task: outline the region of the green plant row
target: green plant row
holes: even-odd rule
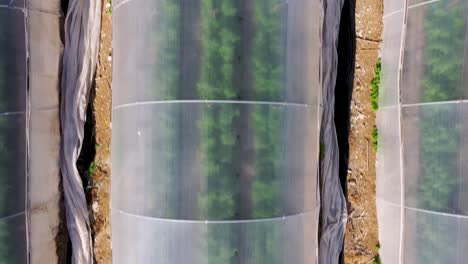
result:
[[[448,120],[456,120],[458,112],[450,105],[438,106],[437,110],[422,111],[421,118],[421,144],[420,148],[422,177],[419,183],[419,206],[424,209],[442,212],[452,212],[451,208],[454,200],[457,196],[458,162],[459,148],[458,144],[459,132],[459,127],[444,127],[439,124],[434,125],[434,121],[442,122],[441,117]],[[420,263],[429,263],[428,261],[436,263],[444,263],[444,260],[450,259],[454,252],[454,248],[449,245],[453,238],[449,233],[449,230],[442,231],[437,229],[431,215],[423,215],[418,218],[422,234],[421,239],[418,244],[419,250],[419,257]]]
[[[154,54],[155,59],[153,69],[157,69],[154,73],[154,96],[159,100],[172,100],[176,99],[179,86],[180,74],[180,53],[181,48],[180,43],[181,11],[181,4],[179,1],[167,0],[160,0],[158,4],[158,9],[154,19],[156,23],[155,24],[154,33],[152,37],[153,45],[155,47]]]
[[[253,112],[251,121],[255,136],[256,153],[255,164],[255,177],[252,190],[253,218],[268,218],[277,217],[281,213],[281,189],[280,184],[281,164],[282,160],[280,147],[282,143],[281,134],[282,117],[284,112],[284,107],[276,107],[256,106]],[[281,20],[282,16],[281,1],[274,0],[255,1],[254,11],[255,33],[252,61],[255,97],[267,101],[279,101],[284,88],[283,78],[284,67],[281,62],[282,48],[281,44],[282,36],[282,27]],[[282,263],[281,256],[279,231],[275,225],[264,226],[254,243],[255,250],[251,255],[252,263]]]
[[[285,109],[278,107],[273,107],[257,106],[254,111],[251,122],[255,132],[255,140],[257,149],[256,162],[255,166],[256,170],[256,177],[254,182],[253,197],[253,216],[256,218],[268,218],[276,216],[280,213],[279,209],[280,201],[279,177],[280,169],[280,152],[279,148],[280,144],[281,114]],[[281,12],[274,7],[280,2],[277,0],[266,0],[262,1],[255,1],[255,20],[256,32],[254,42],[255,46],[253,54],[253,62],[254,84],[256,97],[266,101],[276,101],[280,98],[284,85],[282,81],[283,67],[280,60],[281,54]]]
[[[379,151],[378,150],[378,131],[377,127],[374,127],[372,133],[372,145],[375,152]]]
[[[234,191],[235,170],[232,166],[236,144],[236,126],[240,119],[239,105],[214,105],[205,109],[201,125],[205,171],[208,193],[199,200],[206,219],[232,219],[236,217],[236,197]],[[239,47],[241,38],[251,36],[241,36],[236,19],[237,11],[233,1],[208,1],[202,1],[202,17],[209,19],[202,20],[203,35],[202,40],[202,63],[201,80],[199,86],[199,96],[203,99],[236,99],[238,95],[236,87],[232,87],[235,68],[235,52]],[[251,217],[256,218],[267,218],[279,216],[281,208],[279,175],[280,169],[281,120],[283,109],[263,106],[252,107],[252,113],[248,117],[254,132],[255,149],[254,178],[251,191],[252,208]],[[268,101],[279,100],[284,86],[282,82],[283,69],[281,65],[281,14],[278,8],[279,0],[263,0],[254,2],[254,16],[255,30],[251,62],[252,67],[255,98]],[[209,227],[208,249],[209,253],[208,263],[239,263],[240,235],[249,236],[248,231],[223,230],[223,227]],[[272,225],[260,227],[252,238],[252,252],[247,257],[254,263],[278,263],[280,258],[279,241],[279,231]]]
[[[426,102],[442,101],[458,99],[462,98],[464,90],[461,82],[463,77],[462,71],[465,36],[465,17],[463,4],[457,4],[451,8],[445,3],[441,2],[433,4],[427,6],[424,22],[425,41],[424,56],[425,68],[422,82],[422,86],[424,90],[423,99]]]
[[[235,168],[233,168],[233,159],[235,152],[236,141],[235,124],[240,114],[238,108],[232,104],[216,104],[204,106],[203,113],[200,125],[202,148],[202,161],[204,170],[202,179],[203,195],[199,200],[202,217],[211,220],[230,220],[235,218]],[[201,40],[201,77],[198,86],[198,92],[200,99],[233,99],[237,97],[236,89],[233,85],[235,52],[240,44],[240,27],[236,20],[238,10],[236,1],[201,0],[201,25],[202,29]],[[239,250],[239,235],[234,229],[230,229],[223,225],[209,225],[207,230],[208,258],[206,262],[210,264],[225,263],[236,263]]]
[[[378,103],[380,86],[381,82],[381,59],[379,59],[376,65],[373,79],[371,82],[371,106],[374,111],[377,111],[379,106]]]
[[[177,178],[178,173],[176,164],[179,150],[177,146],[178,139],[177,136],[177,122],[180,110],[172,105],[165,105],[157,108],[158,110],[156,114],[158,122],[165,125],[160,126],[153,138],[152,146],[164,146],[152,151],[158,155],[158,157],[153,164],[156,177],[149,182],[143,182],[137,183],[144,185],[151,184],[153,199],[147,199],[147,197],[141,197],[141,203],[149,203],[149,210],[165,217],[170,218],[178,218],[177,201],[177,192],[172,190],[177,190],[178,179]],[[181,1],[161,0],[158,3],[158,8],[153,18],[155,22],[154,27],[154,33],[151,38],[155,60],[151,68],[155,69],[152,82],[154,84],[152,92],[152,97],[161,100],[170,100],[177,99],[181,72],[180,71],[180,54],[181,48],[180,44],[181,8]],[[141,189],[147,189],[149,186],[142,186]]]
[[[425,41],[424,54],[425,69],[422,81],[423,95],[423,101],[428,102],[454,100],[463,96],[463,88],[461,84],[464,42],[465,18],[462,3],[450,8],[444,2],[427,5],[424,22]],[[421,138],[420,147],[422,176],[419,185],[419,207],[426,209],[443,212],[451,212],[453,201],[458,196],[457,189],[459,147],[458,143],[460,127],[442,126],[441,122],[448,120],[458,120],[458,110],[450,105],[427,109],[421,109]],[[442,230],[435,223],[431,216],[418,217],[420,235],[417,243],[419,263],[444,263],[454,256],[453,238],[454,234],[450,234],[449,230]],[[440,123],[434,125],[435,121]]]
[[[237,199],[236,193],[237,175],[234,165],[237,153],[238,127],[241,118],[248,118],[254,134],[255,153],[254,174],[251,197],[252,208],[251,217],[256,218],[268,218],[278,216],[281,212],[281,190],[280,186],[282,121],[285,110],[281,107],[255,106],[247,117],[241,117],[240,108],[238,104],[206,104],[201,107],[202,116],[198,124],[201,141],[201,160],[202,164],[201,195],[197,201],[201,219],[214,220],[229,220],[236,219]],[[240,47],[242,38],[253,37],[251,64],[255,97],[267,101],[276,101],[281,99],[284,87],[283,79],[284,69],[281,62],[282,17],[279,0],[262,0],[254,2],[254,12],[255,34],[251,36],[243,36],[240,30],[238,1],[201,0],[201,34],[200,38],[201,50],[200,81],[197,85],[198,98],[209,100],[234,100],[238,98],[238,87],[234,86],[237,61],[236,54]],[[162,100],[176,99],[179,86],[180,71],[179,67],[180,45],[179,41],[180,29],[180,2],[167,0],[161,2],[161,18],[157,20],[159,24],[158,35],[154,37],[157,59],[155,68],[159,70],[155,74],[155,95]],[[207,256],[206,263],[238,263],[242,239],[251,235],[248,231],[240,231],[235,227],[229,228],[225,225],[207,225]],[[281,263],[281,252],[278,247],[280,232],[274,225],[258,226],[250,242],[253,248],[248,257],[254,263]],[[172,164],[177,157],[177,140],[176,136],[177,122],[172,121],[171,117],[181,114],[174,109],[159,113],[167,131],[158,131],[158,140],[170,145],[165,150],[157,150],[162,157],[162,164]],[[171,177],[162,177],[155,191],[166,195],[155,197],[159,200],[170,201],[177,199],[169,194],[166,189],[178,183]],[[172,175],[177,174],[171,166],[161,166],[157,163],[159,174]],[[178,217],[176,212],[164,207],[167,217]]]

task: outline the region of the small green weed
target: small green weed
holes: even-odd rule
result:
[[[112,14],[112,0],[107,0],[106,7],[105,6],[106,12],[109,16],[110,15]]]
[[[93,176],[96,170],[97,166],[95,159],[94,161],[92,161],[88,169],[88,175],[89,177]]]
[[[371,263],[376,264],[381,264],[381,260],[379,254],[377,254],[374,258],[373,262]],[[377,252],[381,251],[380,250],[380,245],[377,245],[376,248]]]
[[[379,89],[380,87],[381,67],[381,59],[379,59],[375,68],[374,77],[374,78],[371,82],[371,105],[373,110],[376,111],[378,110]]]
[[[381,264],[381,261],[379,255],[375,256],[374,261],[373,259],[373,264]]]
[[[319,156],[321,161],[323,159],[325,147],[323,143],[320,143]]]
[[[374,127],[373,131],[372,132],[372,143],[374,151],[377,152],[378,146],[378,131],[377,127]]]

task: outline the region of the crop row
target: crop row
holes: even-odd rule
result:
[[[421,141],[420,145],[422,178],[419,184],[419,207],[426,209],[442,212],[458,213],[454,201],[458,197],[459,151],[460,126],[444,126],[446,120],[448,125],[453,120],[458,123],[458,109],[450,105],[443,105],[436,108],[421,109]],[[461,84],[463,57],[462,58],[464,44],[465,18],[463,8],[461,4],[454,7],[449,7],[443,2],[428,5],[425,16],[424,23],[425,40],[424,57],[425,67],[422,81],[423,93],[423,100],[431,102],[460,99],[463,95],[463,88]],[[419,218],[421,236],[418,242],[418,263],[442,263],[455,257],[455,248],[451,246],[454,234],[434,224],[432,216]]]

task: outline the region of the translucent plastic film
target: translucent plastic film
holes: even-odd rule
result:
[[[31,263],[58,263],[58,253],[64,246],[56,243],[56,237],[60,229],[60,209],[59,203],[61,199],[59,166],[60,152],[60,146],[59,85],[63,45],[60,33],[62,29],[61,23],[62,19],[60,0],[28,0],[23,11],[27,16],[27,31],[29,61],[28,68],[28,89],[29,93],[28,100],[29,113],[28,128],[28,177],[27,181],[28,191],[28,224],[29,258]]]
[[[403,12],[405,7],[405,0],[385,0],[383,1],[384,9],[384,17],[393,15],[395,13],[399,12]]]
[[[468,1],[430,0],[432,1],[410,0],[402,15],[407,17],[399,29],[392,19],[400,16],[400,12],[394,12],[385,17],[385,32],[402,31],[401,42],[404,46],[391,44],[396,42],[396,38],[384,37],[383,60],[383,93],[380,102],[388,102],[388,89],[394,89],[396,97],[379,110],[378,118],[379,130],[379,147],[377,173],[378,178],[377,185],[380,237],[383,263],[466,263],[468,200],[467,154],[468,118],[467,88],[468,36],[467,25]],[[398,61],[387,55],[397,53],[401,55]],[[388,82],[388,78],[396,81]]]
[[[403,107],[403,119],[408,123],[403,126],[404,139],[403,144],[409,146],[419,146],[404,151],[405,160],[404,165],[405,173],[412,177],[405,177],[405,206],[414,207],[426,210],[447,213],[468,215],[468,208],[466,204],[468,197],[468,176],[465,172],[466,164],[462,163],[466,158],[466,143],[468,112],[468,104],[451,103],[451,104],[428,105],[417,107]]]
[[[114,3],[114,47],[118,51],[114,58],[114,69],[117,74],[114,78],[114,82],[119,88],[113,90],[113,102],[116,106],[140,101],[183,100],[232,100],[267,101],[301,103],[316,105],[319,101],[317,88],[320,84],[319,64],[321,53],[321,7],[320,1],[295,0],[291,1],[279,0],[233,1],[183,0],[178,2],[163,0],[134,0]]]
[[[0,7],[0,45],[0,262],[11,263],[26,263],[27,256],[25,200],[26,192],[26,121],[25,115],[26,105],[26,82],[27,78],[25,30],[24,13],[20,10]]]
[[[400,255],[401,237],[401,233],[403,226],[401,222],[402,218],[401,206],[402,198],[402,170],[400,124],[398,106],[380,108],[377,117],[377,125],[379,134],[376,171],[377,177],[376,187],[377,193],[377,211],[379,230],[379,242],[381,247],[379,253],[381,259],[383,263],[399,263]]]
[[[389,108],[391,107],[379,110],[378,117],[378,128],[379,134],[377,158],[377,163],[376,172],[378,176],[377,179],[377,190],[378,198],[383,199],[388,202],[400,204],[401,200],[401,162],[400,129],[399,125],[398,107]]]
[[[156,258],[160,264],[185,263],[201,264],[206,263],[315,263],[317,251],[309,247],[316,243],[317,229],[311,223],[316,221],[316,212],[274,219],[256,221],[226,222],[210,223],[186,221],[178,221],[144,218],[120,213],[113,209],[113,263],[152,263]],[[133,241],[132,247],[125,241]]]
[[[387,17],[384,17],[383,42],[381,45],[382,49],[381,59],[382,69],[381,80],[379,92],[379,107],[396,106],[399,101],[399,84],[400,57],[401,49],[404,14],[405,11],[401,10]]]
[[[399,259],[400,259],[401,231],[402,226],[401,221],[401,207],[397,204],[393,204],[389,203],[384,200],[377,198],[378,217],[379,233],[379,242],[381,247],[379,253],[382,263],[400,263]]]
[[[454,103],[433,104],[420,106],[404,107],[402,115],[407,124],[403,125],[404,146],[419,146],[409,150],[404,150],[405,156],[404,170],[406,174],[405,181],[405,198],[404,239],[403,256],[406,263],[421,263],[425,262],[446,263],[463,263],[466,256],[467,236],[468,228],[467,221],[468,209],[467,205],[468,197],[468,178],[466,174],[466,137],[468,133],[468,105],[464,103]]]
[[[429,212],[424,212],[407,209],[405,211],[405,221],[403,263],[466,263],[468,243],[468,218],[455,215],[448,215],[436,214]]]
[[[317,147],[316,137],[317,131],[316,108],[301,106],[279,105],[209,103],[162,103],[129,107],[114,109],[114,135],[121,141],[114,145],[114,179],[112,187],[113,206],[128,212],[152,217],[197,220],[222,220],[278,217],[310,211],[316,207],[315,192],[308,191],[316,186],[317,164],[309,158],[315,155]],[[133,193],[128,197],[122,193]]]
[[[27,249],[28,245],[27,240],[27,236],[26,221],[25,212],[20,214],[14,215],[7,218],[0,219],[0,260],[5,263],[28,263],[28,256]]]
[[[419,1],[410,1],[407,13],[407,30],[402,79],[402,103],[411,104],[423,102],[432,102],[468,99],[468,70],[466,66],[468,54],[467,31],[468,0],[455,1],[442,0],[425,2]]]
[[[149,262],[156,257],[164,263],[316,263],[318,214],[317,181],[319,146],[319,108],[321,84],[321,47],[323,15],[320,1],[298,0],[217,1],[201,0],[168,1],[131,0],[114,2],[114,56],[112,161],[113,259],[114,263]]]

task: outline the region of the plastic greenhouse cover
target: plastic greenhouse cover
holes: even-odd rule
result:
[[[112,157],[112,229],[113,263],[150,262],[155,259],[163,263],[316,263],[318,256],[318,227],[320,206],[318,172],[323,73],[322,69],[324,8],[321,1],[297,0],[220,1],[198,0],[171,1],[167,0],[113,1],[114,47]]]
[[[63,231],[60,224],[60,151],[61,135],[65,135],[64,142],[68,140],[69,130],[60,130],[60,124],[66,128],[69,120],[65,117],[60,123],[59,104],[59,76],[65,83],[61,101],[68,97],[68,90],[72,91],[76,87],[69,84],[75,76],[81,88],[92,75],[83,73],[81,69],[93,71],[93,67],[87,67],[86,59],[93,56],[93,51],[86,47],[77,48],[71,45],[69,49],[88,54],[83,56],[65,51],[65,58],[73,58],[62,62],[63,45],[61,33],[65,28],[65,39],[79,31],[78,41],[68,41],[78,45],[84,42],[89,46],[95,43],[94,54],[97,49],[97,33],[94,42],[86,36],[80,36],[87,31],[82,28],[90,18],[84,10],[88,4],[97,1],[79,1],[79,9],[75,8],[77,1],[70,1],[69,15],[74,15],[73,19],[68,19],[74,27],[63,26],[63,17],[60,0],[0,0],[0,172],[0,182],[2,187],[0,191],[0,263],[57,263],[64,254],[66,245],[57,241]],[[76,243],[73,231],[79,228],[78,214],[74,214],[67,220],[74,247],[73,256],[77,259],[83,256],[78,250],[86,247],[86,243]],[[76,190],[64,180],[66,201],[71,200],[67,193],[78,190],[83,192],[81,182]],[[72,211],[82,207],[86,211],[86,203],[84,199],[82,204],[75,202],[67,205],[67,210]],[[74,104],[68,104],[73,108],[66,113],[78,114],[80,108]],[[62,157],[77,156],[64,152]],[[89,262],[79,261],[79,263],[91,263],[93,257],[89,257]],[[99,27],[99,23],[92,23],[94,29]],[[79,100],[79,103],[85,104],[87,100]],[[91,236],[82,229],[80,233]],[[78,127],[80,122],[71,122]],[[66,69],[61,74],[62,66]],[[80,23],[74,23],[81,18]],[[70,147],[74,144],[64,144]]]
[[[62,151],[60,167],[62,173],[68,233],[72,244],[72,264],[90,264],[94,262],[89,214],[83,184],[76,165],[82,146],[86,116],[87,103],[95,72],[99,47],[99,39],[101,15],[101,1],[85,0],[71,0],[68,4],[67,14],[64,24],[64,36],[66,44],[63,57],[63,66],[61,80],[61,102],[60,115],[61,119]]]
[[[59,150],[58,77],[62,48],[60,37],[60,1],[47,1],[32,0],[28,1],[10,0],[1,0],[0,5],[0,56],[0,180],[1,185],[0,196],[0,262],[19,263],[37,262],[42,263],[53,263],[57,261],[55,240],[59,223],[59,174],[58,170]]]
[[[378,114],[379,144],[377,174],[378,211],[381,247],[380,255],[383,263],[466,263],[468,240],[468,179],[465,173],[468,159],[467,147],[468,129],[468,76],[465,64],[468,60],[468,28],[467,23],[468,1],[436,0],[429,1],[415,0],[403,1],[385,1],[385,6],[403,6],[385,12],[384,21],[384,40],[382,56],[383,79],[380,101],[381,107]]]

